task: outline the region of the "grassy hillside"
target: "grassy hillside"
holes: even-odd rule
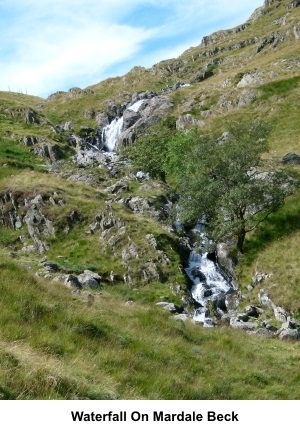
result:
[[[299,378],[295,366],[300,357],[298,345],[251,336],[225,328],[211,331],[186,323],[175,321],[162,311],[151,306],[128,302],[105,289],[96,294],[93,306],[89,307],[84,296],[79,294],[73,296],[60,285],[38,280],[8,257],[2,249],[0,278],[1,292],[1,355],[0,368],[1,376],[0,391],[2,399],[153,399],[299,399]]]
[[[270,149],[263,157],[299,178],[300,165],[285,166],[280,162],[285,153],[299,153],[300,131],[299,113],[300,87],[299,41],[294,32],[300,21],[300,7],[287,9],[290,1],[275,1],[262,10],[263,14],[240,27],[209,36],[200,45],[189,49],[176,59],[165,60],[148,69],[136,67],[122,77],[111,78],[87,88],[55,93],[46,100],[23,94],[0,92],[0,362],[0,399],[298,399],[300,395],[298,362],[300,358],[299,343],[254,335],[229,328],[225,322],[212,330],[194,324],[190,318],[183,322],[155,304],[160,301],[173,303],[192,312],[188,281],[183,269],[187,239],[175,234],[165,213],[165,205],[175,198],[167,183],[151,179],[141,183],[135,179],[136,169],[121,157],[116,160],[116,170],[110,169],[112,162],[96,162],[88,166],[76,165],[70,157],[76,151],[69,140],[75,134],[81,134],[81,127],[98,127],[97,115],[107,114],[111,105],[120,106],[131,101],[134,94],[150,91],[167,94],[173,104],[167,113],[177,120],[187,115],[198,123],[200,132],[222,134],[231,125],[262,118],[271,124]],[[298,262],[300,237],[300,195],[298,189],[280,210],[247,237],[244,254],[236,268],[241,311],[250,303],[258,303],[259,289],[265,289],[272,301],[300,320],[300,271]],[[96,272],[102,277],[97,288],[66,286],[68,275],[78,276],[85,270]],[[63,154],[57,161],[43,155],[43,145],[58,146]],[[260,284],[247,289],[256,272],[272,274]],[[42,221],[29,227],[24,220],[31,209]],[[72,125],[68,131],[55,127],[69,121]],[[42,241],[43,252],[36,252],[36,239]],[[264,318],[276,325],[273,314],[269,312]],[[46,270],[45,261],[55,265],[54,271]],[[175,90],[176,82],[191,84]]]

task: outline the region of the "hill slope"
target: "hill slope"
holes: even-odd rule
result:
[[[272,307],[266,305],[261,316],[248,315],[257,332],[268,337],[251,336],[246,332],[228,327],[228,319],[218,320],[213,331],[193,323],[194,302],[190,294],[190,283],[183,269],[194,243],[192,236],[173,231],[170,218],[177,199],[168,183],[137,175],[137,169],[122,155],[124,146],[132,143],[163,118],[174,121],[179,129],[197,126],[203,133],[217,132],[222,136],[228,124],[263,118],[272,124],[269,153],[263,155],[298,177],[300,164],[281,164],[286,153],[299,153],[300,39],[300,9],[298,1],[267,0],[244,25],[205,37],[199,46],[191,48],[177,58],[161,62],[148,69],[136,67],[123,77],[112,78],[83,90],[78,88],[56,93],[46,100],[22,94],[0,92],[0,192],[1,316],[0,393],[3,399],[70,398],[112,399],[116,398],[191,399],[299,399],[299,376],[294,367],[299,357],[298,342],[282,342],[282,322],[287,330],[298,332],[300,315],[299,268],[300,211],[299,190],[287,200],[285,206],[247,238],[244,255],[235,269],[235,299],[239,295],[239,305],[235,312],[244,315],[246,306],[263,307],[257,296],[262,288]],[[107,152],[104,130],[120,118],[124,119],[122,132],[117,138],[116,154]],[[136,112],[129,108],[137,102],[141,105]]]

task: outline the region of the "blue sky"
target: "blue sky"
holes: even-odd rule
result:
[[[93,0],[0,0],[0,90],[22,92],[45,97],[58,90],[67,90],[74,86],[84,87],[97,83],[106,78],[123,75],[135,66],[149,67],[161,60],[176,57],[190,47],[200,44],[202,37],[220,29],[226,29],[245,22],[254,10],[263,4],[263,0]]]

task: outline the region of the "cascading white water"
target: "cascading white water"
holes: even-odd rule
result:
[[[207,311],[207,303],[216,301],[222,297],[232,289],[232,285],[228,282],[220,272],[217,265],[208,258],[208,252],[201,254],[195,251],[192,251],[189,257],[189,264],[185,271],[194,284],[191,291],[192,296],[194,299],[200,306],[195,312],[193,319],[197,322],[203,323],[207,327],[212,327],[212,322],[210,317],[206,315]],[[207,235],[206,237],[203,224],[198,224],[193,230],[195,233],[200,235],[202,244],[208,243]]]
[[[109,124],[103,128],[102,133],[102,141],[109,152],[113,152],[115,148],[118,137],[119,137],[123,130],[123,117],[119,118],[116,118]],[[126,109],[136,112],[138,112],[141,106],[145,103],[145,102],[144,98],[127,107]]]
[[[109,152],[113,152],[116,144],[117,139],[121,133],[122,132],[123,124],[123,117],[119,118],[115,118],[109,125],[105,126],[103,130],[102,131],[102,142],[104,142],[105,146]]]

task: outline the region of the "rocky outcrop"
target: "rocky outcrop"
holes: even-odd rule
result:
[[[57,144],[53,144],[46,141],[42,142],[38,145],[34,147],[34,153],[38,156],[42,158],[44,158],[53,163],[64,158],[65,156],[64,152],[61,147]]]
[[[263,77],[261,73],[257,72],[253,73],[248,73],[244,75],[238,83],[237,86],[237,88],[243,88],[247,86],[259,85],[260,84],[263,82]]]
[[[117,141],[117,147],[124,145],[124,146],[132,144],[136,139],[139,136],[148,128],[160,122],[162,118],[166,116],[172,107],[173,105],[168,95],[162,95],[160,96],[154,97],[146,101],[142,109],[135,113],[129,113],[125,111],[125,121],[123,124],[123,130],[119,137]],[[127,128],[125,127],[130,126]]]
[[[197,126],[198,127],[203,126],[205,125],[204,121],[196,119],[193,115],[189,114],[187,114],[179,117],[176,122],[176,128],[180,130],[188,129],[188,128]]]
[[[297,8],[300,4],[300,0],[293,0],[292,2],[287,5],[287,9],[292,9]]]
[[[300,38],[300,23],[296,24],[298,25],[294,25],[293,30],[295,38],[295,40],[299,40]]]
[[[89,270],[83,270],[85,271],[78,276],[78,280],[83,287],[89,287],[87,288],[97,289],[100,285],[101,280],[101,276],[97,273],[93,272]]]
[[[31,108],[25,108],[21,108],[5,109],[4,112],[16,118],[20,118],[27,124],[40,124],[41,120],[40,114],[38,112]]]
[[[39,195],[29,202],[29,207],[24,218],[24,222],[26,225],[30,236],[35,246],[38,253],[42,254],[48,249],[48,245],[41,239],[55,236],[54,235],[54,228],[52,222],[43,215],[42,210],[43,200],[42,196]]]

